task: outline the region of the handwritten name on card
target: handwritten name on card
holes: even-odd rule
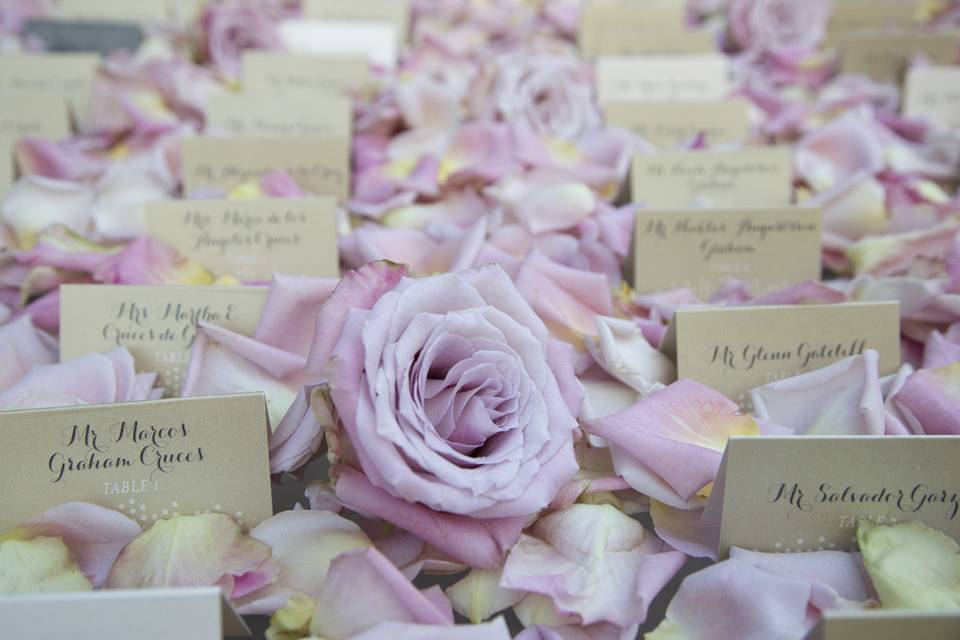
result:
[[[349,141],[346,136],[326,137],[258,137],[198,137],[185,139],[182,144],[182,168],[184,191],[188,196],[200,188],[219,188],[227,190],[242,184],[256,181],[271,171],[286,171],[301,188],[317,195],[334,195],[341,201],[347,200],[349,185]]]
[[[902,28],[917,22],[919,4],[918,0],[841,0],[831,4],[831,12],[828,24],[828,31],[831,36],[857,30],[871,29]]]
[[[59,0],[60,13],[65,17],[74,19],[95,20],[129,20],[144,23],[152,23],[164,21],[176,5],[176,0]]]
[[[710,146],[733,142],[742,142],[747,138],[749,129],[748,102],[737,99],[719,101],[617,101],[605,103],[604,108],[607,123],[630,130],[661,149],[673,149],[687,144],[702,133]]]
[[[819,279],[821,266],[820,210],[791,207],[774,209],[723,209],[641,210],[637,212],[634,237],[632,284],[639,293],[656,292],[682,287],[688,288],[705,301],[731,278],[745,282],[753,294],[761,294],[805,281]]]
[[[252,333],[260,317],[266,299],[267,287],[122,286],[102,285],[63,285],[60,290],[61,317],[66,318],[60,330],[60,357],[64,360],[93,352],[104,352],[118,346],[126,347],[134,358],[137,370],[158,372],[157,384],[173,394],[179,393],[189,362],[191,348],[199,322],[214,324],[245,335]]]
[[[341,95],[352,89],[362,88],[371,84],[373,78],[367,60],[362,56],[310,56],[282,53],[251,51],[243,55],[243,73],[245,90],[251,93],[271,93],[291,91],[310,91]]]
[[[696,380],[721,392],[746,409],[750,408],[749,391],[759,386],[826,366],[844,358],[861,354],[869,348],[880,353],[880,375],[895,373],[900,365],[900,345],[899,302],[878,302],[873,303],[816,304],[806,305],[683,308],[677,310],[664,340],[663,351],[676,358],[679,377]]]
[[[631,174],[631,187],[633,202],[656,208],[677,208],[707,204],[718,207],[782,206],[791,204],[793,174],[791,153],[787,148],[768,147],[743,149],[734,151],[677,151],[635,156]]]
[[[309,19],[335,21],[387,22],[393,25],[402,40],[407,32],[410,16],[410,5],[409,0],[305,0],[303,4],[303,17]]]
[[[605,55],[626,55],[680,53],[708,53],[716,50],[712,35],[707,30],[686,28],[685,3],[681,0],[650,0],[640,3],[621,0],[589,0],[582,7],[578,36],[578,45],[584,56],[590,58]]]
[[[822,618],[804,640],[903,640],[907,637],[911,640],[943,640],[949,638],[960,638],[960,613],[955,610],[927,611],[900,609],[892,609],[842,610],[824,610]]]
[[[122,512],[143,526],[171,516],[209,510],[227,513],[251,528],[272,514],[265,399],[262,393],[237,395],[4,412],[0,436],[0,477],[10,493],[0,517],[0,529],[7,530],[57,505],[73,501],[85,501]]]
[[[601,57],[597,64],[597,86],[598,100],[602,104],[614,101],[666,100],[721,100],[727,97],[731,90],[729,63],[723,56],[714,54],[701,55],[631,56]]]
[[[339,273],[336,221],[336,200],[331,196],[322,197],[243,200],[224,200],[168,201],[149,203],[146,207],[146,226],[149,234],[166,242],[218,274],[229,274],[245,280],[267,280],[275,273],[321,277],[337,277]]]
[[[221,132],[236,136],[335,136],[349,137],[352,129],[352,113],[350,101],[346,97],[324,95],[315,91],[299,90],[284,91],[283,99],[279,101],[275,92],[260,91],[234,95],[229,94],[212,96],[207,102],[206,121],[207,130],[211,132]]]
[[[0,96],[23,93],[39,94],[66,99],[80,120],[86,117],[89,106],[90,95],[94,76],[100,62],[99,56],[95,54],[63,53],[52,54],[10,54],[0,55]]]
[[[916,66],[908,70],[905,83],[903,112],[908,118],[928,118],[949,129],[960,129],[960,66]]]
[[[842,55],[840,69],[841,73],[865,75],[878,82],[899,84],[910,60],[917,55],[922,55],[934,65],[949,65],[956,61],[957,48],[960,43],[960,31],[931,33],[918,31],[865,31],[846,34],[839,40]]]
[[[25,137],[38,137],[57,140],[70,135],[70,118],[65,99],[43,94],[13,94],[0,99],[0,142],[10,143]]]
[[[960,436],[906,436],[893,438],[866,436],[793,436],[789,437],[734,437],[729,440],[709,508],[716,509],[716,500],[723,502],[720,524],[720,554],[725,557],[731,546],[767,552],[796,552],[816,550],[856,550],[856,528],[862,519],[884,524],[918,520],[960,540],[960,488],[955,471],[960,460]]]

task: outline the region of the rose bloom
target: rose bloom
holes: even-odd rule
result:
[[[831,9],[830,0],[733,0],[729,10],[730,32],[735,42],[744,50],[784,53],[791,51],[815,49],[824,36]]]
[[[239,78],[241,71],[241,58],[244,51],[252,49],[275,49],[280,47],[280,39],[276,27],[275,18],[267,11],[251,4],[231,0],[206,7],[199,23],[203,33],[204,57],[225,77],[233,79]]]
[[[508,123],[525,128],[534,134],[569,139],[574,139],[601,126],[601,117],[593,97],[592,80],[589,67],[576,57],[554,54],[531,54],[527,52],[516,52],[501,57],[481,75],[474,93],[472,109],[479,118],[499,118]]]
[[[573,435],[582,395],[573,372],[572,347],[550,338],[547,329],[501,268],[495,265],[425,278],[407,278],[403,267],[381,261],[347,274],[321,309],[307,370],[327,377],[330,414],[338,419],[328,433],[337,498],[356,511],[384,519],[421,537],[460,562],[482,567],[497,566],[530,517],[544,507],[578,468],[573,451]]]

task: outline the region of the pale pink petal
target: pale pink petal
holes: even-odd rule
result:
[[[8,192],[2,202],[2,219],[21,243],[25,243],[42,230],[53,225],[62,225],[78,233],[87,232],[91,217],[91,210],[95,197],[93,186],[85,183],[58,180],[36,176],[28,176],[18,181]]]
[[[10,387],[35,366],[52,364],[58,359],[56,343],[51,337],[35,328],[29,316],[23,316],[12,322],[0,325],[0,362],[4,363],[0,371],[0,390]]]
[[[112,566],[124,547],[141,533],[140,525],[116,511],[91,504],[78,502],[70,502],[55,507],[32,519],[19,529],[30,537],[44,536],[62,538],[81,568],[95,588],[102,586],[106,580]]]
[[[309,351],[316,329],[316,319],[319,307],[330,296],[340,279],[330,278],[313,278],[276,274],[271,284],[262,314],[252,337],[257,340],[291,353],[306,357]]]
[[[751,417],[740,413],[736,404],[710,388],[688,379],[682,379],[661,390],[645,395],[630,407],[614,415],[589,421],[585,425],[587,432],[605,438],[611,446],[615,470],[636,490],[664,503],[680,508],[690,508],[690,503],[715,478],[727,440],[731,435],[760,435],[759,427]]]
[[[830,188],[859,173],[864,172],[871,174],[878,172],[885,166],[882,143],[870,128],[863,125],[859,118],[852,115],[848,117],[841,117],[814,131],[799,142],[795,152],[795,166],[797,174],[815,189],[821,191]]]
[[[661,352],[650,345],[637,325],[631,321],[597,315],[595,319],[596,337],[587,337],[586,344],[597,363],[613,376],[641,394],[648,393],[674,381],[676,377],[676,369],[672,362]]]
[[[531,530],[530,535],[524,535],[512,550],[504,567],[501,583],[504,587],[543,594],[551,598],[560,613],[578,615],[583,624],[606,622],[622,627],[644,622],[650,603],[684,563],[684,554],[666,549],[662,542],[647,534],[640,523],[611,506],[579,504],[540,518]]]
[[[501,586],[502,570],[498,569],[491,570],[473,569],[469,574],[451,586],[447,588],[446,593],[452,603],[455,610],[473,623],[479,623],[508,608],[517,603],[525,596],[525,592],[508,589]]]
[[[434,625],[449,625],[446,615],[407,580],[394,565],[375,549],[369,548],[345,552],[331,562],[325,579],[317,596],[317,603],[310,629],[311,634],[333,640],[348,640],[385,622],[395,622]]]
[[[679,509],[657,501],[652,501],[650,511],[656,533],[670,546],[692,557],[717,559],[719,547],[719,527],[703,521],[703,509]]]
[[[892,400],[914,432],[930,435],[960,435],[960,361],[935,369],[923,369],[910,376]]]
[[[850,357],[819,369],[760,387],[750,392],[757,417],[793,429],[797,435],[883,435],[885,428],[885,415],[878,371],[879,353],[868,349],[861,355]]]
[[[350,640],[510,640],[510,633],[502,617],[485,624],[475,625],[460,625],[452,626],[419,624],[398,622],[383,622],[368,630],[350,637]]]

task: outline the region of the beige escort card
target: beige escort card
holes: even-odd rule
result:
[[[865,75],[878,82],[900,84],[909,61],[915,56],[921,55],[935,65],[950,65],[957,61],[958,44],[960,44],[960,31],[931,33],[918,31],[873,31],[846,34],[840,39],[841,55],[840,73]]]
[[[363,56],[341,56],[331,57],[307,56],[284,53],[249,51],[243,55],[243,73],[245,90],[252,93],[270,93],[305,90],[341,95],[350,90],[366,87],[372,82],[373,77],[370,71],[369,64]]]
[[[336,220],[336,199],[331,196],[306,198],[269,198],[249,200],[179,200],[155,202],[146,204],[146,227],[149,234],[171,245],[217,274],[229,274],[245,280],[268,280],[275,272],[320,277],[337,277],[339,273]]]
[[[0,596],[0,617],[4,624],[4,633],[19,640],[50,639],[68,637],[72,640],[102,640],[123,638],[129,640],[220,640],[226,638],[249,637],[251,632],[241,617],[226,600],[220,587],[121,590],[109,589],[91,592],[47,593]]]
[[[304,0],[302,12],[304,18],[317,20],[334,21],[386,22],[392,24],[396,30],[402,42],[409,29],[410,9],[409,0]]]
[[[278,23],[278,33],[285,49],[296,54],[320,56],[363,56],[373,64],[392,70],[397,63],[399,49],[398,34],[395,26],[388,22],[323,21],[315,20],[292,19]]]
[[[792,155],[787,147],[757,147],[728,151],[676,151],[637,155],[634,159],[631,174],[631,189],[633,202],[652,208],[673,208],[705,205],[723,207],[785,206],[792,202],[793,186]]]
[[[346,136],[326,137],[313,136],[287,137],[246,137],[197,137],[185,139],[182,144],[182,174],[185,194],[189,195],[202,188],[219,188],[227,190],[242,184],[253,182],[271,171],[286,171],[301,188],[317,195],[334,195],[341,201],[347,200],[349,187],[349,141]]]
[[[720,503],[720,557],[727,557],[731,546],[760,551],[789,553],[819,550],[854,551],[857,547],[856,530],[861,519],[883,524],[917,520],[960,540],[960,488],[956,471],[960,460],[960,436],[818,436],[750,437],[737,436],[729,439],[707,510],[711,519]]]
[[[131,21],[143,23],[152,23],[164,21],[168,16],[176,0],[59,0],[60,14],[66,18],[90,20],[114,20]]]
[[[602,105],[615,101],[669,100],[721,100],[727,97],[731,89],[728,60],[724,56],[716,54],[700,55],[622,56],[601,57],[597,64],[597,86],[598,100]]]
[[[960,638],[960,610],[931,611],[924,611],[900,609],[870,609],[866,610],[846,609],[831,609],[823,612],[823,617],[804,640],[944,640]]]
[[[880,375],[895,373],[900,365],[899,302],[858,303],[766,306],[680,308],[675,313],[661,348],[676,359],[679,378],[690,378],[714,388],[749,410],[749,391],[753,388],[820,368],[847,357],[857,355],[870,348],[880,353]]]
[[[708,145],[712,146],[743,141],[747,138],[749,130],[749,105],[744,99],[684,101],[613,101],[603,105],[607,124],[630,130],[659,148],[672,149],[686,144],[702,133]]]
[[[245,335],[252,333],[258,323],[267,295],[267,287],[76,285],[63,285],[60,289],[60,316],[65,319],[60,329],[60,358],[65,360],[92,352],[104,352],[118,346],[126,347],[134,357],[138,371],[158,372],[157,384],[173,394],[179,393],[188,366],[191,347],[199,322],[214,324]]]
[[[216,95],[208,100],[206,112],[206,125],[209,132],[221,132],[236,136],[350,136],[352,127],[352,103],[345,97],[329,95],[308,90],[288,90],[280,100],[275,92],[266,91]]]
[[[960,130],[960,66],[916,66],[909,69],[906,75],[903,106],[903,115],[913,118],[929,118],[941,126],[951,129]]]
[[[0,421],[0,474],[7,495],[0,518],[0,531],[5,531],[60,504],[75,501],[88,502],[123,513],[142,526],[180,514],[215,512],[228,514],[249,529],[272,515],[272,504],[267,443],[268,428],[264,395],[260,393],[4,412]]]
[[[38,137],[57,140],[67,137],[70,133],[70,122],[67,104],[64,98],[40,93],[18,93],[0,98],[0,157],[0,198],[12,184],[15,176],[14,152],[16,141],[24,137]]]
[[[799,206],[773,209],[725,209],[637,210],[631,265],[633,269],[631,282],[638,293],[657,292],[683,287],[691,289],[700,299],[706,300],[731,278],[745,282],[753,294],[761,294],[805,281],[820,279],[821,251],[820,210]]]
[[[10,54],[0,55],[0,96],[21,93],[41,94],[66,98],[81,120],[85,118],[88,108],[93,80],[100,61],[99,56],[95,54],[63,53],[51,54]]]
[[[867,29],[902,28],[917,22],[919,4],[919,0],[838,0],[831,3],[831,14],[828,26],[828,32],[832,35],[853,31]]]
[[[578,35],[578,44],[583,55],[588,58],[604,55],[625,55],[683,53],[707,53],[717,50],[712,36],[707,29],[686,28],[686,8],[683,0],[647,0],[640,2],[629,0],[589,0],[582,7]]]

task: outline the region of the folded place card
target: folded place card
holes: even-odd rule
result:
[[[181,514],[215,512],[228,514],[248,529],[273,515],[267,444],[268,428],[264,394],[258,393],[15,411],[0,412],[0,472],[7,495],[0,517],[0,531],[6,531],[58,505],[74,501],[87,502],[118,511],[145,527],[159,520]]]
[[[909,69],[906,76],[903,105],[903,115],[913,118],[928,118],[949,129],[960,129],[960,66],[914,66]]]
[[[241,94],[227,94],[211,96],[207,103],[206,114],[206,124],[208,132],[222,132],[237,136],[351,136],[352,112],[351,102],[345,97],[307,90],[290,90],[284,92],[282,101],[273,91],[248,92]]]
[[[895,373],[900,365],[899,302],[860,303],[725,307],[682,308],[675,311],[661,349],[676,360],[679,377],[696,380],[719,391],[749,411],[748,392],[753,388],[820,368],[847,357],[857,355],[870,348],[880,353],[880,375]]]
[[[304,198],[270,198],[247,200],[178,200],[153,202],[146,205],[146,228],[149,235],[164,241],[219,275],[229,274],[244,280],[267,280],[275,273],[337,278],[339,274],[336,220],[336,199],[331,196]]]
[[[865,75],[878,82],[899,84],[910,60],[916,56],[921,55],[931,63],[938,65],[948,65],[956,62],[957,48],[960,43],[960,32],[935,32],[911,31],[865,31],[846,34],[840,39],[841,57],[840,73]]]
[[[749,131],[749,107],[747,101],[740,99],[723,100],[683,101],[678,100],[646,101],[616,101],[605,103],[604,108],[607,124],[630,130],[659,148],[670,149],[685,145],[702,133],[709,146],[745,141]]]
[[[96,20],[129,20],[144,23],[152,23],[164,21],[178,0],[59,0],[60,15],[73,19]]]
[[[314,91],[341,95],[350,90],[364,87],[373,82],[369,64],[364,56],[308,56],[285,53],[250,51],[243,55],[243,77],[245,90],[252,93],[276,93],[292,90]]]
[[[590,0],[582,6],[578,35],[578,45],[583,55],[588,58],[604,55],[625,55],[679,53],[708,53],[717,50],[709,30],[687,28],[685,1],[681,0],[648,0],[641,3],[630,0]]]
[[[295,19],[281,22],[278,26],[280,37],[286,49],[294,53],[318,56],[363,56],[372,63],[390,69],[396,66],[399,47],[398,33],[395,25],[389,22],[324,21]]]
[[[70,119],[67,104],[63,97],[38,93],[17,93],[0,98],[0,166],[0,197],[12,185],[15,175],[14,152],[16,141],[25,137],[36,137],[57,140],[70,136]]]
[[[917,22],[918,11],[920,3],[916,0],[841,0],[831,3],[831,13],[828,25],[828,31],[830,35],[865,29],[900,28]]]
[[[93,80],[101,59],[97,54],[81,53],[54,53],[52,54],[10,54],[0,55],[0,97],[16,93],[41,93],[48,96],[64,97],[82,120],[87,112]]]
[[[883,609],[858,610],[854,609],[832,609],[824,612],[821,620],[804,640],[905,640],[952,640],[960,637],[960,611],[930,611]]]
[[[169,640],[174,637],[183,640],[221,640],[225,638],[249,637],[251,632],[241,617],[225,599],[218,587],[144,589],[136,590],[108,590],[74,593],[49,593],[0,596],[0,618],[3,622],[4,632],[19,640],[50,640],[56,638],[69,638],[73,640]]]
[[[24,35],[43,43],[45,51],[60,52],[92,52],[107,55],[115,51],[136,52],[144,38],[143,29],[139,24],[132,22],[79,21],[36,19],[27,21],[24,30]]]
[[[697,55],[621,56],[600,57],[597,64],[597,86],[598,100],[602,104],[614,101],[662,100],[721,100],[727,97],[731,89],[729,62],[724,56],[716,54]]]
[[[638,155],[634,158],[631,175],[631,190],[633,202],[656,208],[669,208],[707,205],[719,207],[784,206],[792,203],[793,181],[792,153],[785,147],[758,147],[726,151],[677,151]]]
[[[700,299],[706,300],[731,278],[745,282],[753,294],[761,294],[805,281],[819,279],[821,268],[821,213],[817,208],[785,207],[773,209],[725,209],[637,210],[630,281],[638,293],[658,292],[682,287],[691,289]]]
[[[728,442],[705,516],[712,520],[720,504],[720,558],[727,557],[732,546],[756,551],[792,553],[819,550],[857,550],[856,528],[862,519],[881,524],[918,520],[960,541],[960,483],[956,471],[960,462],[960,436],[805,436],[753,437],[734,436]]]
[[[304,0],[302,8],[303,18],[330,21],[386,22],[392,24],[396,29],[402,41],[408,32],[410,15],[410,0]]]
[[[242,184],[256,181],[264,175],[274,171],[286,171],[301,188],[317,195],[333,195],[343,202],[348,197],[350,144],[347,136],[308,136],[244,137],[196,137],[184,139],[182,143],[182,170],[184,194],[189,195],[202,188],[219,188],[227,190]]]
[[[157,385],[174,394],[179,392],[189,363],[190,349],[200,322],[217,325],[245,335],[252,333],[258,323],[267,295],[267,287],[80,285],[63,285],[60,289],[60,314],[63,319],[60,330],[60,359],[66,360],[92,352],[103,352],[119,346],[127,348],[135,359],[137,372],[158,372]]]

